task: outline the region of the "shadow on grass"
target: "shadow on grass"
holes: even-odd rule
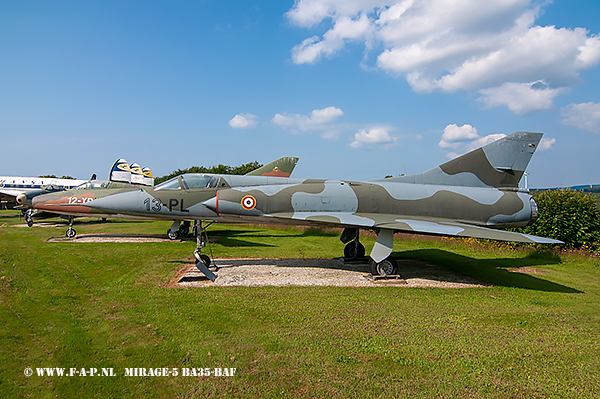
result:
[[[251,230],[215,230],[213,231],[207,230],[208,236],[211,242],[216,241],[217,243],[226,247],[275,247],[276,245],[261,243],[240,239],[239,237],[249,234],[252,239],[259,238],[270,238],[275,239],[280,238],[301,237],[301,234],[266,234],[263,232],[259,232]],[[186,239],[191,239],[195,240],[195,236],[186,236]]]
[[[222,237],[217,240],[217,244],[227,247],[275,247],[275,245],[260,243],[232,238]]]
[[[395,257],[399,259],[416,259],[436,265],[480,281],[486,282],[496,286],[514,287],[549,292],[576,293],[583,293],[582,291],[519,272],[511,272],[506,269],[541,266],[560,263],[560,259],[551,255],[547,256],[533,255],[519,258],[476,259],[438,249],[420,249],[395,253]]]
[[[79,218],[74,218],[73,225],[87,226],[96,225],[107,225],[130,224],[146,224],[153,221],[149,220],[140,220],[118,219],[110,219],[96,218],[92,216],[86,216]],[[63,226],[67,227],[69,224],[68,218],[56,216],[43,219],[34,219],[34,226],[43,227],[59,227]]]

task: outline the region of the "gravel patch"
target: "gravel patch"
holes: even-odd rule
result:
[[[77,235],[73,238],[68,238],[64,236],[51,238],[45,241],[48,242],[61,242],[84,243],[106,243],[110,242],[115,243],[130,243],[153,242],[173,242],[164,235],[124,234],[85,234],[83,235]]]
[[[390,279],[373,279],[369,271],[369,264],[365,261],[345,262],[341,259],[216,259],[215,263],[218,267],[216,282],[211,282],[193,264],[187,265],[178,271],[177,275],[166,285],[170,287],[189,287],[242,286],[250,287],[265,286],[333,286],[356,287],[390,286],[401,287],[426,287],[459,288],[484,287],[488,285],[423,262],[412,260],[399,260],[399,277]]]

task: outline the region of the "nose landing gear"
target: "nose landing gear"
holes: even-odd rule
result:
[[[72,216],[69,216],[69,226],[67,230],[65,235],[67,238],[71,238],[75,237],[76,233],[76,230],[72,228],[73,223],[74,219]]]
[[[211,263],[211,258],[205,254],[201,254],[202,248],[204,248],[208,242],[208,238],[205,229],[202,225],[202,221],[194,221],[194,225],[193,228],[197,243],[196,249],[194,251],[194,255],[197,261],[195,266],[209,279],[214,282],[217,276],[213,272],[209,270]],[[215,271],[218,271],[218,266],[217,268],[215,264]]]

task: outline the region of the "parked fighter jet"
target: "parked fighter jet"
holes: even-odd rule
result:
[[[86,181],[84,180],[49,178],[27,177],[0,176],[0,200],[19,204],[17,209],[27,209],[31,204],[31,199],[36,196],[44,193],[48,193],[63,190],[71,189]]]
[[[100,211],[169,219],[178,218],[200,221],[196,234],[202,233],[202,222],[230,221],[249,223],[315,224],[345,227],[340,239],[346,244],[345,257],[356,257],[364,255],[365,249],[359,241],[359,228],[377,230],[378,237],[371,254],[371,272],[376,275],[396,274],[397,263],[392,256],[394,232],[404,232],[536,243],[562,243],[556,240],[496,229],[494,228],[524,226],[535,221],[537,217],[537,206],[527,190],[519,188],[519,183],[530,160],[542,137],[541,133],[518,132],[468,153],[421,174],[376,180],[368,182],[328,180],[269,178],[240,186],[234,178],[185,175],[151,189],[145,188],[115,193],[86,203],[87,207]],[[200,252],[205,240],[199,237],[195,254],[199,261],[196,266],[212,279],[216,277],[201,264]]]
[[[137,166],[130,167],[124,159],[117,160],[113,166],[110,176],[111,181],[103,181],[99,180],[87,182],[72,190],[59,193],[39,196],[34,198],[33,203],[35,211],[44,211],[71,217],[69,227],[66,233],[67,237],[73,238],[76,233],[72,227],[73,217],[91,217],[137,219],[170,219],[175,221],[168,231],[169,238],[173,239],[189,231],[189,220],[194,218],[187,217],[187,212],[180,215],[156,215],[153,210],[162,205],[155,201],[149,201],[142,205],[147,206],[148,212],[144,214],[134,214],[106,209],[101,211],[87,206],[90,201],[115,194],[142,191],[178,190],[185,196],[190,192],[198,189],[205,190],[212,190],[212,196],[219,181],[224,186],[239,186],[251,184],[263,184],[268,179],[275,179],[267,176],[278,176],[285,181],[291,174],[299,158],[283,157],[248,173],[242,176],[211,174],[187,174],[173,178],[153,188],[153,181],[147,185],[133,184],[133,180],[148,182],[147,178],[153,176],[149,170],[143,170]],[[183,198],[176,203],[170,202],[170,207],[183,207]],[[140,176],[134,180],[133,174]]]
[[[111,188],[122,188],[131,186],[131,184],[153,186],[154,184],[152,173],[148,167],[143,169],[136,164],[136,174],[142,175],[132,182],[132,171],[130,166],[125,159],[118,159],[113,165],[109,174],[109,180],[97,180],[95,173],[88,181],[79,181],[82,182],[74,187],[50,190],[45,187],[43,191],[32,194],[32,198],[57,191],[76,190],[85,190]],[[76,233],[72,226],[74,218],[80,216],[89,216],[86,214],[79,214],[72,207],[68,213],[55,212],[38,209],[31,209],[33,200],[28,198],[29,208],[25,213],[25,218],[29,227],[32,227],[35,220],[45,219],[49,218],[56,217],[57,213],[62,217],[69,219],[69,227],[66,233],[67,237],[74,237]],[[63,193],[64,202],[76,202],[73,196],[70,197]],[[105,219],[109,217],[115,217],[115,215],[100,214],[96,216]],[[89,200],[84,198],[82,201]]]

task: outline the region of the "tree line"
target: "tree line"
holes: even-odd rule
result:
[[[178,169],[167,175],[155,178],[154,180],[155,186],[174,177],[187,173],[205,173],[220,174],[243,175],[248,173],[263,166],[263,165],[256,161],[255,161],[237,166],[229,166],[220,164],[215,166],[208,167],[199,166],[195,166],[185,169]]]

